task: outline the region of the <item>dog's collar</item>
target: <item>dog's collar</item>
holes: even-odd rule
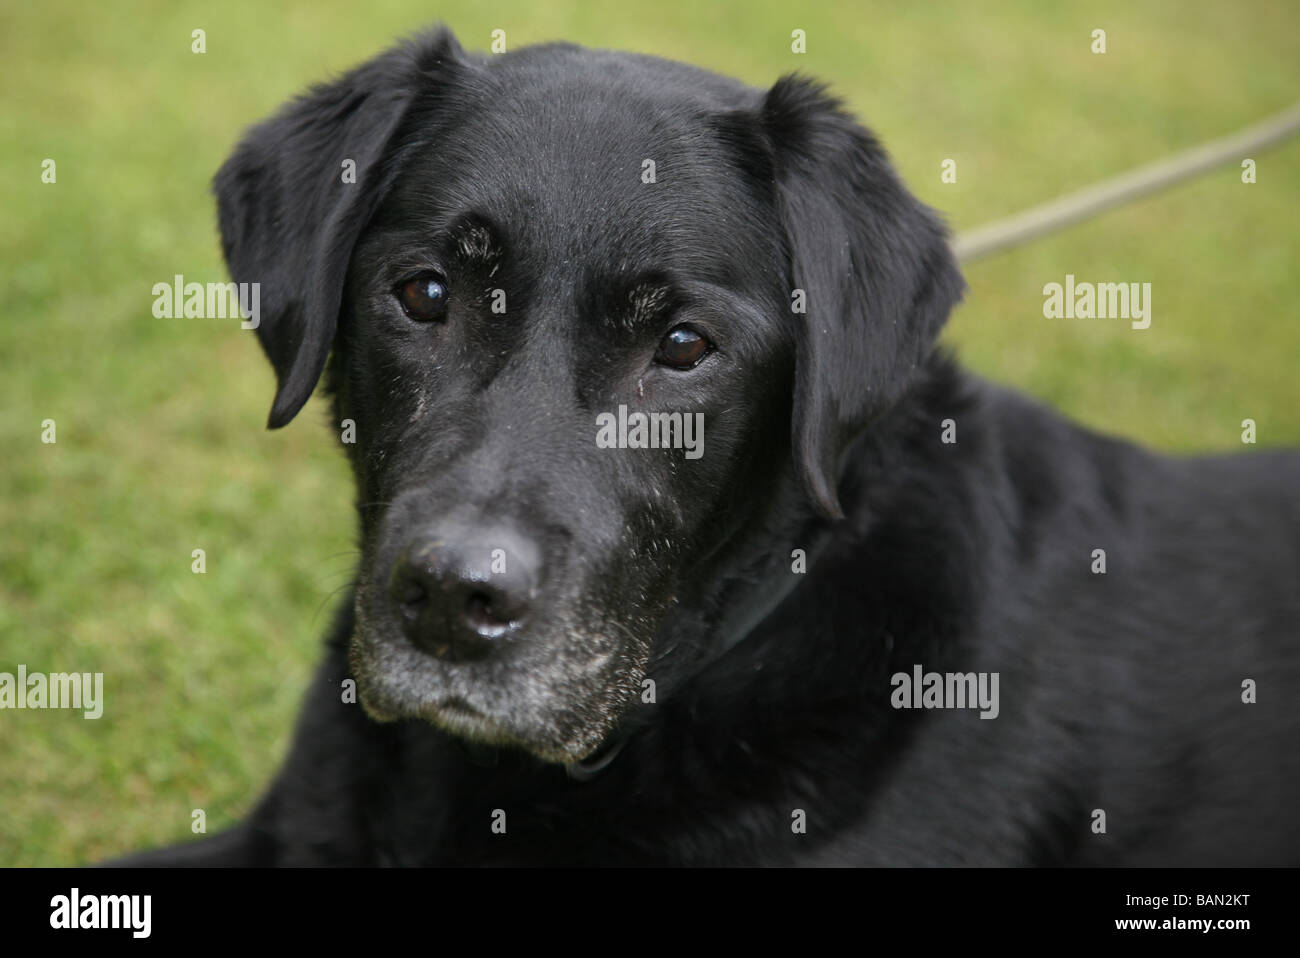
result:
[[[763,591],[761,600],[745,610],[737,623],[729,628],[724,624],[725,638],[714,654],[707,660],[706,664],[717,660],[748,637],[777,607],[791,593],[798,583],[799,576],[789,575],[779,586]],[[613,762],[621,752],[627,741],[626,735],[619,735],[586,759],[564,765],[567,775],[576,782],[589,782],[600,776]]]
[[[757,598],[752,605],[741,608],[734,617],[736,622],[724,621],[721,625],[723,637],[717,651],[710,661],[716,660],[748,638],[777,608],[794,591],[803,577],[792,572],[784,575],[774,585],[756,590]]]
[[[594,780],[613,762],[626,743],[626,737],[620,735],[603,746],[590,756],[577,762],[569,763],[564,766],[567,775],[576,781],[584,782]],[[461,740],[457,739],[466,761],[471,765],[483,768],[496,768],[500,763],[500,749],[495,746]]]
[[[584,782],[592,780],[600,775],[613,761],[621,751],[626,743],[626,738],[620,736],[599,749],[592,755],[579,761],[567,764],[565,768],[567,775],[576,781]]]
[[[702,665],[707,665],[721,658],[730,650],[743,642],[793,591],[802,577],[791,573],[782,577],[777,585],[756,590],[760,598],[751,605],[741,609],[735,622],[725,622],[720,625],[725,637],[714,653],[707,658]],[[597,778],[609,767],[621,752],[628,739],[625,734],[617,737],[585,759],[564,765],[567,775],[576,782],[588,782]]]

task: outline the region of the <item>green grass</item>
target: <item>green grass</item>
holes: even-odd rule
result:
[[[107,703],[100,721],[58,711],[0,712],[0,865],[78,863],[188,835],[191,809],[204,808],[212,831],[245,812],[281,759],[322,630],[354,563],[348,475],[325,430],[319,399],[288,431],[262,431],[273,382],[252,336],[206,320],[154,320],[150,286],[179,272],[198,280],[223,278],[207,183],[242,129],[304,86],[376,53],[394,38],[440,15],[471,49],[486,49],[491,29],[504,28],[511,47],[554,38],[662,54],[764,84],[793,69],[826,78],[881,135],[913,189],[961,230],[1248,124],[1289,104],[1300,91],[1295,3],[1105,2],[1060,12],[1053,3],[792,6],[787,2],[553,3],[201,4],[10,4],[0,10],[0,489],[0,669],[104,671]],[[1259,157],[1258,184],[1245,186],[1231,167],[968,270],[970,292],[946,336],[975,370],[1034,392],[1084,423],[1172,450],[1239,449],[1240,420],[1256,419],[1262,444],[1300,444],[1300,272],[1300,141]],[[1152,282],[1153,327],[1137,333],[1121,321],[1043,319],[1041,286],[1072,272],[1080,279]],[[1087,52],[1092,28],[1108,29],[1108,54]],[[808,54],[790,54],[790,30],[808,30]],[[940,184],[940,161],[958,160],[958,183]],[[43,158],[57,160],[57,184],[39,182]],[[39,442],[43,419],[57,420],[57,445]],[[192,29],[207,30],[207,54],[190,53]],[[190,572],[192,549],[207,550],[207,574]]]

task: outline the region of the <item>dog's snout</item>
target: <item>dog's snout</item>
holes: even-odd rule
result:
[[[497,643],[521,626],[526,619],[537,580],[536,546],[517,533],[462,535],[432,532],[420,534],[408,542],[394,564],[388,589],[406,636],[415,646],[435,656],[453,661],[463,661],[488,655]]]

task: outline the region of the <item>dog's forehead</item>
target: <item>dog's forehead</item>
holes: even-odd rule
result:
[[[388,209],[427,222],[431,230],[471,213],[500,226],[513,244],[546,249],[562,260],[587,262],[597,254],[616,260],[688,261],[697,266],[752,257],[756,227],[766,213],[761,190],[744,171],[743,158],[719,130],[724,118],[735,118],[753,106],[757,93],[738,83],[681,65],[649,58],[563,48],[553,54],[491,64],[479,82],[466,84],[459,102],[423,131],[426,137],[397,180]]]

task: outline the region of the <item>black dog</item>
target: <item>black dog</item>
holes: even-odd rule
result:
[[[497,863],[1300,864],[1300,714],[1292,703],[1300,673],[1300,455],[1278,453],[1192,461],[1164,458],[1072,426],[1033,402],[971,379],[933,347],[964,286],[939,221],[903,188],[874,139],[816,84],[787,77],[765,92],[673,62],[552,44],[494,57],[472,56],[443,31],[401,46],[295,102],[250,133],[215,179],[224,249],[234,280],[262,284],[260,339],[279,377],[270,426],[289,423],[324,374],[358,483],[362,561],[283,771],[246,823],[208,840],[133,858],[135,864]]]

